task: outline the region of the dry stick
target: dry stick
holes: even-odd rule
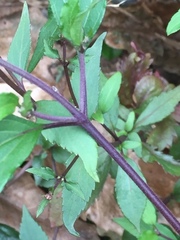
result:
[[[17,84],[13,81],[1,70],[0,71],[0,78],[6,83],[13,89],[21,96],[23,97],[26,92],[26,91],[23,84]],[[33,98],[31,98],[33,105],[34,109],[36,109],[36,107],[35,102]],[[14,81],[14,75],[8,70],[7,70],[10,75]]]
[[[11,80],[10,79],[1,69],[0,72],[0,76],[2,80],[6,83],[19,94],[23,97],[25,93],[25,91],[23,90],[18,86]]]
[[[75,163],[79,157],[78,155],[76,156],[75,156],[69,165],[65,170],[61,176],[59,177],[61,178],[58,178],[55,184],[54,188],[58,188],[57,187],[65,178],[65,177]]]
[[[118,141],[119,139],[119,137],[110,129],[104,124],[102,124],[102,125],[109,134],[113,137],[115,141]]]
[[[16,176],[12,177],[14,178],[10,180],[6,185],[7,189],[9,187],[22,176],[29,167],[32,166],[33,159],[29,160],[20,170],[17,174],[14,175]]]
[[[20,82],[17,78],[11,71],[7,70],[7,71],[13,80],[16,84],[18,87],[19,85],[19,89],[20,88],[25,92],[26,92],[25,88],[21,80]]]
[[[106,151],[118,164],[129,176],[134,182],[144,193],[147,197],[156,207],[177,232],[180,234],[180,224],[178,221],[166,206],[150,188],[126,161],[121,155],[104,137],[92,124],[86,116],[77,109],[61,95],[53,90],[45,83],[36,77],[25,71],[1,59],[0,60],[0,65],[20,75],[28,80],[32,83],[40,87],[40,88],[48,93],[61,104],[76,118],[78,123],[90,134],[99,145],[103,147]]]

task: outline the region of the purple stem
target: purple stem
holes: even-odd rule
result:
[[[36,117],[39,118],[46,120],[52,121],[53,122],[57,122],[62,123],[60,122],[65,123],[75,123],[78,121],[73,117],[67,117],[53,116],[41,113],[36,111],[32,111],[31,114]]]
[[[85,57],[84,53],[79,52],[78,54],[80,70],[80,105],[79,107],[81,112],[85,114],[86,117],[87,115],[87,97],[86,84],[86,80],[85,63]]]
[[[159,198],[150,188],[141,178],[134,170],[126,161],[121,155],[113,146],[113,145],[108,142],[98,131],[92,124],[90,121],[89,122],[85,122],[80,125],[96,140],[96,141],[99,145],[103,147],[106,151],[117,163],[129,176],[136,184],[147,197],[156,207],[173,227],[180,235],[180,224],[178,221],[166,206]]]
[[[15,66],[0,58],[0,66],[3,66],[4,68],[16,73],[28,80],[46,92],[55,99],[63,105],[77,120],[80,120],[80,122],[85,121],[86,121],[87,117],[83,114],[81,114],[81,117],[79,116],[80,112],[66,99],[58,92],[53,90],[52,88],[40,79],[36,77],[24,70],[20,69],[20,68]]]
[[[27,72],[1,59],[0,60],[0,65],[20,75],[36,85],[48,93],[64,106],[77,120],[74,125],[80,124],[94,139],[98,144],[104,148],[107,152],[129,176],[142,191],[147,197],[156,207],[162,214],[177,232],[180,235],[180,224],[167,207],[149,187],[139,176],[126,161],[113,146],[113,145],[108,142],[99,132],[92,124],[87,117],[64,98],[63,96],[56,92],[50,87],[38,78],[33,76]],[[64,122],[60,124],[65,124]]]

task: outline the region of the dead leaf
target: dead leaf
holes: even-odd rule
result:
[[[112,234],[113,232],[116,236],[118,235],[122,235],[123,229],[119,226],[114,222],[113,223],[113,218],[122,216],[122,214],[115,200],[114,195],[114,185],[115,181],[110,177],[108,177],[104,185],[103,189],[98,198],[99,199],[96,199],[94,203],[87,211],[82,214],[82,218],[84,219],[88,219],[95,223],[98,229],[99,234],[102,236],[107,236]]]

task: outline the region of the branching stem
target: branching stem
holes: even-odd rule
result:
[[[150,188],[134,170],[126,161],[120,154],[98,131],[91,123],[92,122],[84,122],[86,123],[82,123],[82,127],[94,138],[99,145],[103,147],[106,151],[117,163],[129,176],[136,184],[147,197],[156,207],[159,211],[180,235],[180,224],[178,221],[166,206],[159,198]]]
[[[99,145],[103,147],[106,151],[118,164],[129,176],[142,191],[147,197],[156,207],[177,232],[180,234],[180,224],[178,221],[170,211],[165,205],[158,197],[141,178],[119,153],[112,144],[108,142],[100,132],[96,129],[85,115],[76,108],[61,95],[53,90],[53,89],[39,79],[33,76],[27,72],[1,59],[0,60],[0,65],[14,72],[27,79],[32,83],[33,83],[48,93],[53,97],[67,109],[76,119],[78,124],[82,126],[94,139]],[[66,124],[63,121],[62,124]]]
[[[61,176],[61,177],[57,179],[54,187],[55,188],[61,183],[64,178],[65,180],[65,177],[75,163],[79,157],[78,155],[76,156],[75,156],[69,165],[65,170]]]

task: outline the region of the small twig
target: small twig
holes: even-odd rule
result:
[[[109,134],[113,137],[115,141],[119,141],[119,137],[113,132],[112,131],[112,130],[108,128],[105,124],[102,124],[102,125]]]
[[[9,187],[23,175],[24,173],[32,164],[33,159],[32,159],[28,161],[20,170],[14,177],[13,179],[9,181],[6,185],[7,189]]]
[[[0,71],[0,78],[6,83],[19,94],[23,97],[25,93],[25,91],[23,90],[10,79],[1,69]]]
[[[76,123],[70,122],[71,123],[62,122],[58,122],[54,123],[44,124],[43,129],[43,130],[48,129],[56,128],[59,127],[74,126],[76,126],[82,124],[77,121]]]
[[[71,163],[69,165],[65,170],[61,176],[61,177],[57,179],[55,184],[54,188],[58,188],[57,187],[64,179],[67,174],[75,163],[79,157],[78,155],[76,156],[75,156]]]
[[[78,55],[79,60],[80,74],[80,111],[85,114],[86,117],[87,115],[87,97],[86,80],[85,63],[85,57],[84,53],[81,53],[81,51]]]
[[[17,79],[17,78],[14,73],[13,73],[7,69],[6,70],[9,74],[18,87],[20,88],[25,92],[26,92],[26,88],[25,90],[23,83]]]
[[[60,42],[61,45],[63,50],[63,57],[61,61],[60,59],[60,62],[64,69],[64,73],[66,78],[66,80],[70,94],[74,104],[78,109],[79,107],[79,106],[73,91],[69,75],[68,68],[69,63],[66,59],[66,43],[64,39],[63,38]]]
[[[13,89],[21,96],[23,97],[26,92],[25,87],[24,89],[24,85],[20,86],[21,85],[18,85],[13,81],[1,70],[0,71],[0,78],[6,83]],[[32,100],[34,109],[36,109],[35,101],[32,97],[31,100]],[[11,71],[10,71],[6,69],[7,71],[10,75],[12,77],[14,76]]]

